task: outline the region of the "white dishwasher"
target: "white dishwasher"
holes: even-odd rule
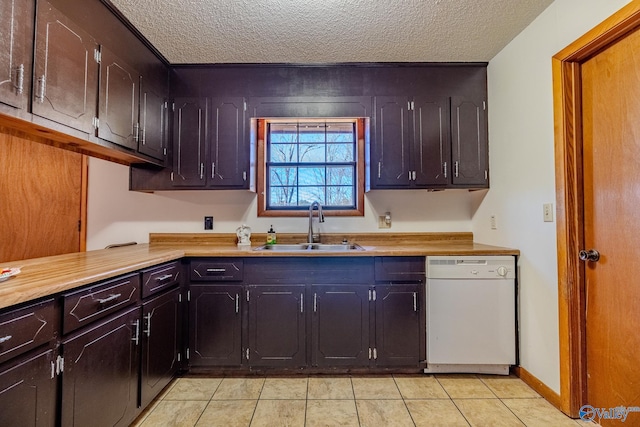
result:
[[[472,373],[509,374],[509,366],[516,363],[515,298],[515,256],[428,256],[427,260],[426,303],[427,363],[424,373]]]

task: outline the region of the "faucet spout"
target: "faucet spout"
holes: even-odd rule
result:
[[[322,211],[322,205],[318,201],[314,201],[309,208],[309,223],[308,236],[307,243],[320,243],[320,236],[319,227],[317,233],[313,233],[313,213],[314,207],[318,210],[318,222],[320,223],[324,222],[324,215]]]

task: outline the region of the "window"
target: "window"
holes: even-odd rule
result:
[[[305,214],[311,204],[315,201],[320,202],[327,213],[333,212],[339,215],[361,215],[363,194],[363,151],[362,119],[330,119],[324,120],[292,119],[259,120],[259,137],[263,153],[262,172],[257,175],[263,179],[259,210],[260,216],[296,216],[296,212]]]

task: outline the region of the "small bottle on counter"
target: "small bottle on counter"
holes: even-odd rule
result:
[[[274,230],[272,225],[271,225],[269,231],[268,229],[266,243],[269,244],[276,244],[277,241],[276,234],[275,230]]]

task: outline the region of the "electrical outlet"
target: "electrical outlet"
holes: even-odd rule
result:
[[[545,203],[547,204],[543,204],[543,218],[544,222],[553,222],[553,216],[554,218],[553,211],[553,203]]]
[[[388,220],[386,215],[384,215],[378,217],[378,228],[381,229],[387,229],[391,228],[391,221],[390,219]]]
[[[492,230],[497,230],[497,220],[496,215],[491,215],[490,218],[490,226]]]
[[[205,216],[204,219],[204,229],[207,230],[212,230],[213,228],[213,217],[211,216]]]

